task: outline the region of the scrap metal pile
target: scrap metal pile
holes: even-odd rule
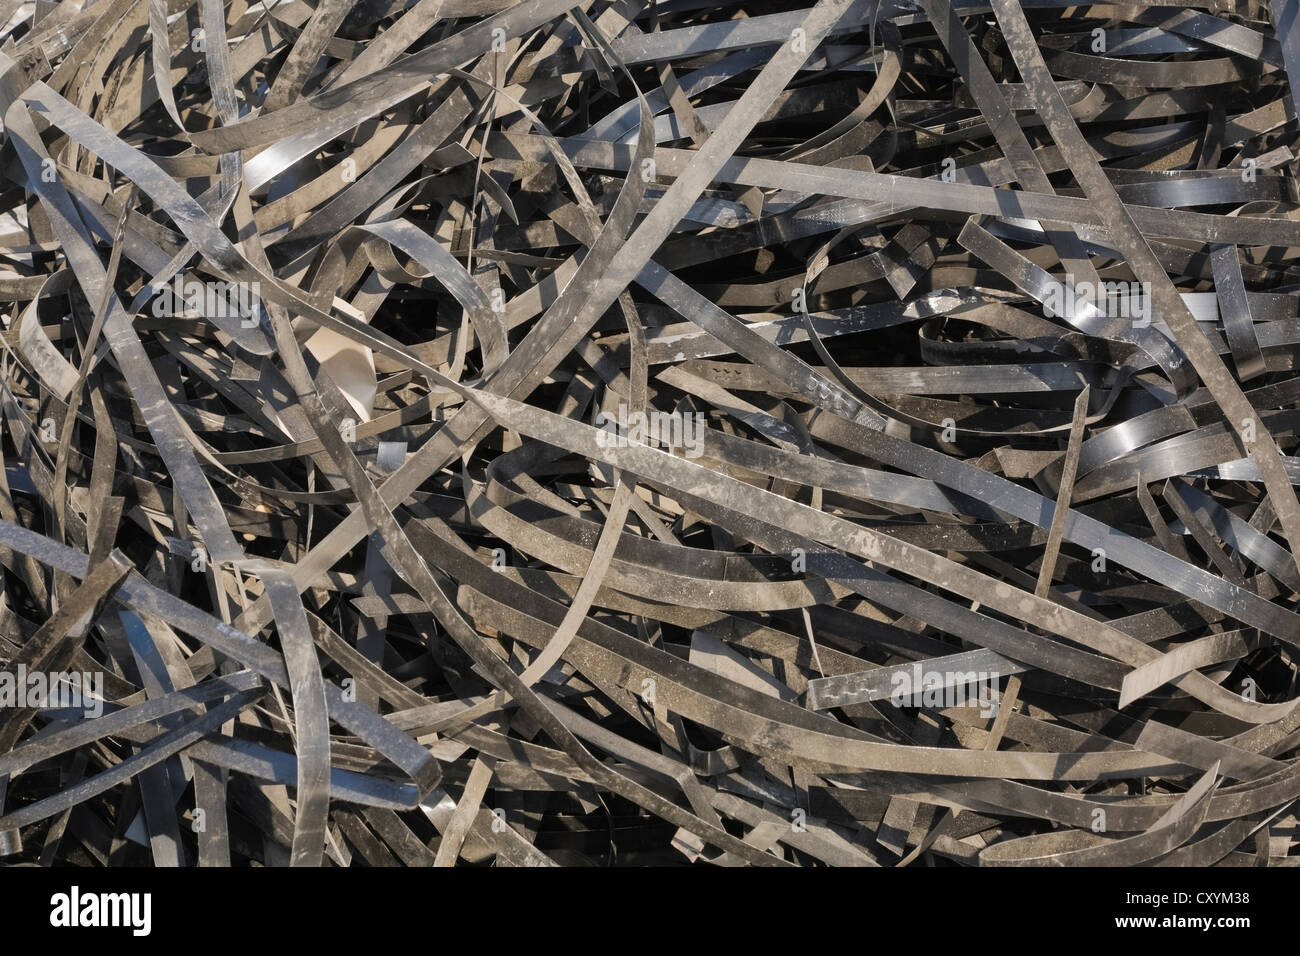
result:
[[[1069,0],[266,0],[0,2],[0,420],[0,860],[29,865],[1263,865],[1296,864],[1300,786],[1300,501],[1300,232],[1295,101],[1300,45],[1296,0],[1077,5]]]

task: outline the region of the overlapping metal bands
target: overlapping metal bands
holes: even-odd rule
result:
[[[0,4],[0,402],[4,466],[0,474],[0,853],[9,864],[119,865],[1294,865],[1299,791],[1300,285],[1296,0],[1088,6],[1062,0],[821,0],[814,5],[700,0],[98,0]]]

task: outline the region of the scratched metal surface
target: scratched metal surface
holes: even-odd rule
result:
[[[1064,0],[821,0],[813,5],[687,0],[421,0],[12,2],[0,3],[0,575],[0,863],[44,866],[1295,865],[1300,789],[1300,500],[1300,308],[1296,0],[1081,6]]]

